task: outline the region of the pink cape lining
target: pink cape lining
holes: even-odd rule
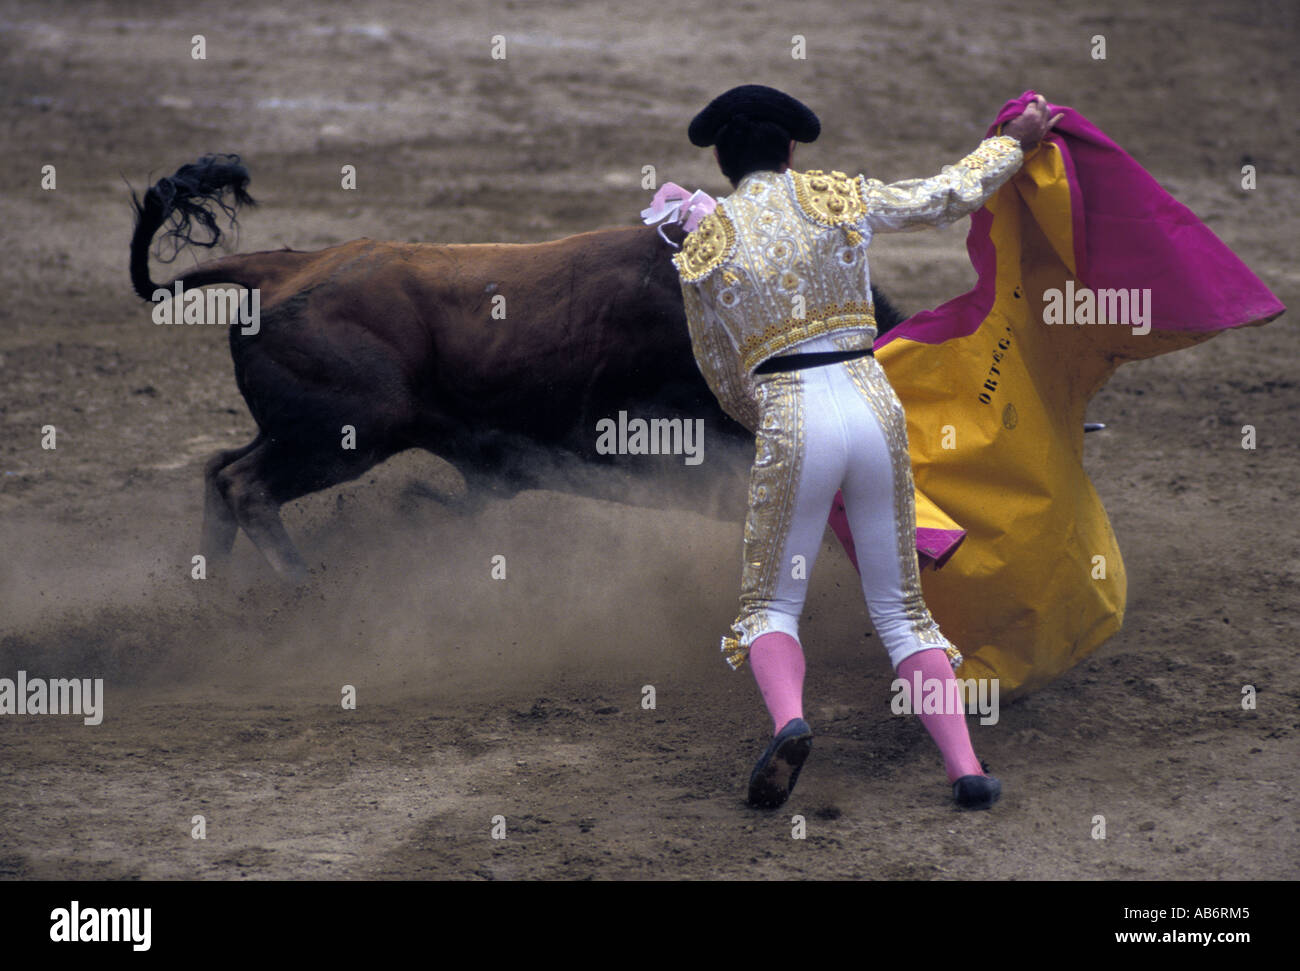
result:
[[[948,530],[918,527],[916,531],[918,557],[922,567],[932,564],[936,569],[942,567],[956,551],[966,535],[964,530]],[[828,520],[830,527],[842,544],[855,570],[860,570],[856,555],[856,548],[851,534],[841,493],[837,491]]]
[[[1050,111],[1065,115],[1046,139],[1060,150],[1070,185],[1075,273],[1081,285],[1093,289],[1151,289],[1152,330],[1181,331],[1215,331],[1272,320],[1286,307],[1230,249],[1185,206],[1170,196],[1134,159],[1074,109],[1051,105]],[[934,310],[916,314],[875,341],[877,349],[898,338],[933,344],[974,333],[994,305],[997,256],[989,234],[992,216],[986,207],[973,214],[966,247],[979,280],[973,289]],[[1036,94],[1029,90],[1003,107],[987,134],[994,135],[999,125],[1019,115]]]

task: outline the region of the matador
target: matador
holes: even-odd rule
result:
[[[839,171],[792,170],[794,145],[816,140],[821,124],[810,108],[784,93],[763,85],[744,85],[718,96],[691,121],[687,135],[697,147],[714,146],[719,167],[735,188],[686,237],[674,261],[680,276],[693,350],[702,374],[725,411],[755,434],[756,450],[749,482],[739,614],[720,646],[733,669],[748,661],[773,722],[774,736],[750,775],[748,799],[752,806],[772,809],[785,803],[811,750],[812,730],[803,717],[804,654],[797,634],[807,586],[834,496],[841,490],[859,561],[862,591],[872,622],[900,679],[910,685],[938,683],[947,700],[961,654],[942,634],[925,604],[919,580],[913,483],[903,407],[871,351],[876,332],[866,251],[874,234],[945,226],[979,209],[1020,167],[1024,156],[1055,123],[1041,97],[970,154],[934,177],[890,183]],[[972,748],[963,708],[925,706],[915,697],[912,704],[943,756],[954,799],[961,808],[988,809],[1001,794],[1001,782],[984,771]]]

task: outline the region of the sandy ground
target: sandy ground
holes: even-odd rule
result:
[[[251,438],[253,426],[234,383],[224,334],[155,327],[127,284],[128,180],[138,187],[209,150],[241,152],[263,205],[244,219],[239,248],[320,247],[359,236],[432,241],[536,241],[636,220],[643,164],[682,184],[726,191],[708,156],[685,142],[685,122],[715,92],[752,80],[788,88],[814,103],[826,132],[798,161],[901,178],[930,172],[973,146],[1000,103],[1030,86],[1082,110],[1200,215],[1292,307],[1300,301],[1296,245],[1295,6],[1282,3],[1044,3],[776,4],[446,2],[311,3],[305,15],[207,1],[192,3],[0,3],[0,146],[4,300],[0,311],[0,672],[105,678],[105,721],[11,716],[0,721],[0,878],[452,878],[1294,879],[1297,875],[1297,488],[1300,395],[1290,318],[1123,369],[1093,402],[1087,461],[1125,552],[1131,593],[1125,629],[1065,677],[974,730],[978,749],[1007,787],[993,813],[955,813],[936,751],[918,723],[889,714],[889,672],[842,552],[828,544],[812,581],[805,622],[808,712],[817,746],[787,812],[760,814],[743,806],[745,776],[769,729],[752,678],[725,670],[714,644],[735,610],[742,510],[721,517],[530,491],[467,519],[421,497],[419,485],[456,479],[435,456],[406,453],[358,481],[287,506],[285,521],[320,576],[305,590],[286,590],[241,536],[232,583],[194,583],[187,573],[200,525],[202,459]],[[934,306],[973,283],[961,228],[876,242],[873,277],[908,310]],[[489,558],[508,554],[508,581],[490,580]],[[341,165],[357,165],[359,190],[338,189]],[[1258,189],[1239,190],[1242,161],[1257,165]],[[38,447],[43,424],[59,428],[57,451]],[[1257,450],[1239,447],[1244,423],[1258,428]],[[38,188],[45,164],[57,166],[57,190]],[[207,60],[190,58],[192,35],[205,35]],[[357,710],[340,707],[342,685],[356,686]],[[1240,708],[1246,684],[1258,688],[1258,710]],[[1107,59],[1088,56],[1095,34],[1106,36]],[[790,57],[793,34],[806,37],[807,59]],[[495,34],[506,37],[506,60],[489,57]],[[793,814],[806,817],[806,839],[791,839]]]

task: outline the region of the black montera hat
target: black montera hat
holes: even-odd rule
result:
[[[820,133],[820,121],[808,107],[792,97],[776,89],[761,85],[744,85],[729,90],[716,98],[694,117],[688,129],[689,140],[696,146],[707,147],[714,144],[719,130],[739,114],[754,120],[770,121],[780,126],[797,142],[814,142]]]

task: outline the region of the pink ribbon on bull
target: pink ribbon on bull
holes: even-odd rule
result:
[[[664,226],[674,223],[681,225],[687,233],[692,232],[703,218],[716,208],[716,201],[701,189],[691,193],[674,183],[666,182],[659,189],[653,198],[650,207],[641,211],[642,220],[648,225],[658,224],[659,235],[671,246],[679,248],[662,233]]]

